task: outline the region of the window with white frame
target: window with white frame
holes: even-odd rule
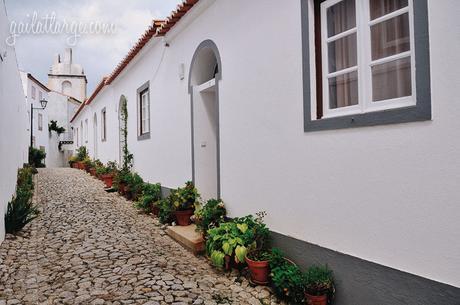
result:
[[[38,115],[38,130],[42,131],[43,129],[43,116],[40,112]]]
[[[103,108],[101,112],[101,141],[106,141],[106,130],[107,132],[106,123],[106,108]]]
[[[415,88],[414,30],[413,21],[413,0],[328,0],[324,1],[316,1],[315,19],[316,43],[316,52],[321,53],[316,55],[316,73],[317,119],[337,117],[407,107],[416,105]]]
[[[35,86],[32,85],[31,88],[31,93],[32,99],[36,99],[36,90]]]
[[[144,139],[148,139],[150,134],[150,101],[149,82],[147,82],[137,90],[138,98],[138,138],[140,140]]]

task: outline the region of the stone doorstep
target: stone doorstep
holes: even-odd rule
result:
[[[166,231],[167,235],[169,236],[191,252],[195,254],[199,254],[204,252],[205,248],[204,241],[201,234],[196,231],[196,224],[192,224],[188,226],[169,226]]]

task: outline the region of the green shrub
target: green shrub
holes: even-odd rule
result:
[[[17,185],[16,194],[8,204],[5,216],[5,228],[7,233],[13,234],[21,230],[24,226],[37,217],[39,212],[37,208],[33,206],[32,201],[33,190],[34,186],[33,181],[33,176],[34,170],[30,167],[25,167],[18,171]]]
[[[160,223],[165,224],[171,223],[173,219],[173,214],[174,210],[172,204],[170,195],[166,198],[162,199],[158,201],[157,206],[159,209],[159,219]]]
[[[81,161],[86,160],[84,159],[88,157],[88,152],[86,147],[84,146],[80,146],[77,150],[77,155],[76,153],[77,161]]]
[[[43,162],[46,157],[46,153],[43,151],[39,149],[37,149],[33,147],[29,147],[29,165],[30,165],[36,168],[41,168],[45,167],[45,164]]]
[[[331,297],[334,291],[334,287],[333,272],[326,266],[310,266],[304,276],[304,281],[305,289],[308,294],[317,296],[326,294]]]
[[[195,221],[198,231],[200,231],[205,235],[207,235],[207,231],[212,228],[219,226],[219,224],[225,221],[226,217],[226,211],[225,206],[222,200],[209,199],[206,204],[195,211]]]
[[[127,179],[128,193],[128,197],[136,201],[138,200],[138,199],[142,194],[144,183],[143,179],[136,173],[132,173],[129,175],[127,175]]]
[[[279,298],[287,301],[291,304],[304,304],[304,288],[303,275],[299,267],[283,259],[276,264],[272,262],[270,263],[271,271],[271,277],[273,286],[275,293]]]
[[[59,135],[65,132],[67,130],[63,127],[58,126],[57,121],[53,120],[51,120],[49,125],[48,126],[50,134],[53,130]]]
[[[135,207],[147,213],[151,211],[151,205],[161,199],[161,184],[156,184],[144,183],[142,191],[142,197],[141,195],[135,204]]]
[[[211,258],[212,263],[217,267],[223,267],[224,262],[223,258],[227,255],[233,258],[236,263],[244,263],[246,254],[251,251],[260,251],[265,249],[269,236],[269,230],[263,222],[262,218],[265,214],[261,213],[259,217],[256,218],[251,215],[240,218],[235,218],[231,221],[222,223],[217,227],[213,228],[208,231],[208,238],[206,244],[206,249],[207,253]]]
[[[191,181],[187,181],[184,188],[179,188],[171,193],[169,197],[170,197],[172,205],[174,211],[182,211],[186,210],[195,209],[195,205],[197,202],[200,196],[197,189]]]

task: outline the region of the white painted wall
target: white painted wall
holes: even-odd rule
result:
[[[134,153],[136,170],[148,181],[159,182],[168,187],[176,187],[191,178],[191,143],[190,98],[186,80],[179,80],[178,67],[183,62],[188,70],[195,49],[203,40],[212,39],[218,46],[222,61],[222,79],[220,83],[221,193],[233,217],[264,210],[268,212],[267,223],[275,231],[351,255],[459,287],[460,283],[460,204],[460,158],[459,118],[460,107],[456,90],[460,85],[455,67],[460,58],[459,24],[456,20],[460,12],[457,0],[429,1],[433,121],[310,133],[303,132],[303,102],[300,1],[253,0],[213,1],[202,0],[166,37],[171,47],[165,48],[160,38],[152,40],[111,86],[106,88],[75,120],[75,126],[80,126],[80,122],[107,107],[107,141],[99,143],[99,157],[104,162],[118,159],[118,103],[121,93],[128,97],[129,123],[129,149]],[[151,140],[138,141],[136,133],[136,90],[148,80],[151,85]]]
[[[15,192],[17,175],[17,171],[27,159],[28,142],[27,123],[27,107],[17,63],[16,55],[14,47],[6,46],[5,40],[9,33],[8,19],[6,13],[4,1],[0,1],[0,53],[3,57],[6,53],[6,57],[0,63],[0,157],[0,242],[4,240],[5,231],[4,228],[4,216],[8,202]]]

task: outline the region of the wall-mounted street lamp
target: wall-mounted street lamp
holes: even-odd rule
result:
[[[30,141],[30,147],[33,147],[33,110],[43,110],[46,108],[48,101],[44,99],[39,101],[41,102],[40,103],[41,107],[37,107],[35,109],[33,106],[33,101],[31,104],[31,124]]]

